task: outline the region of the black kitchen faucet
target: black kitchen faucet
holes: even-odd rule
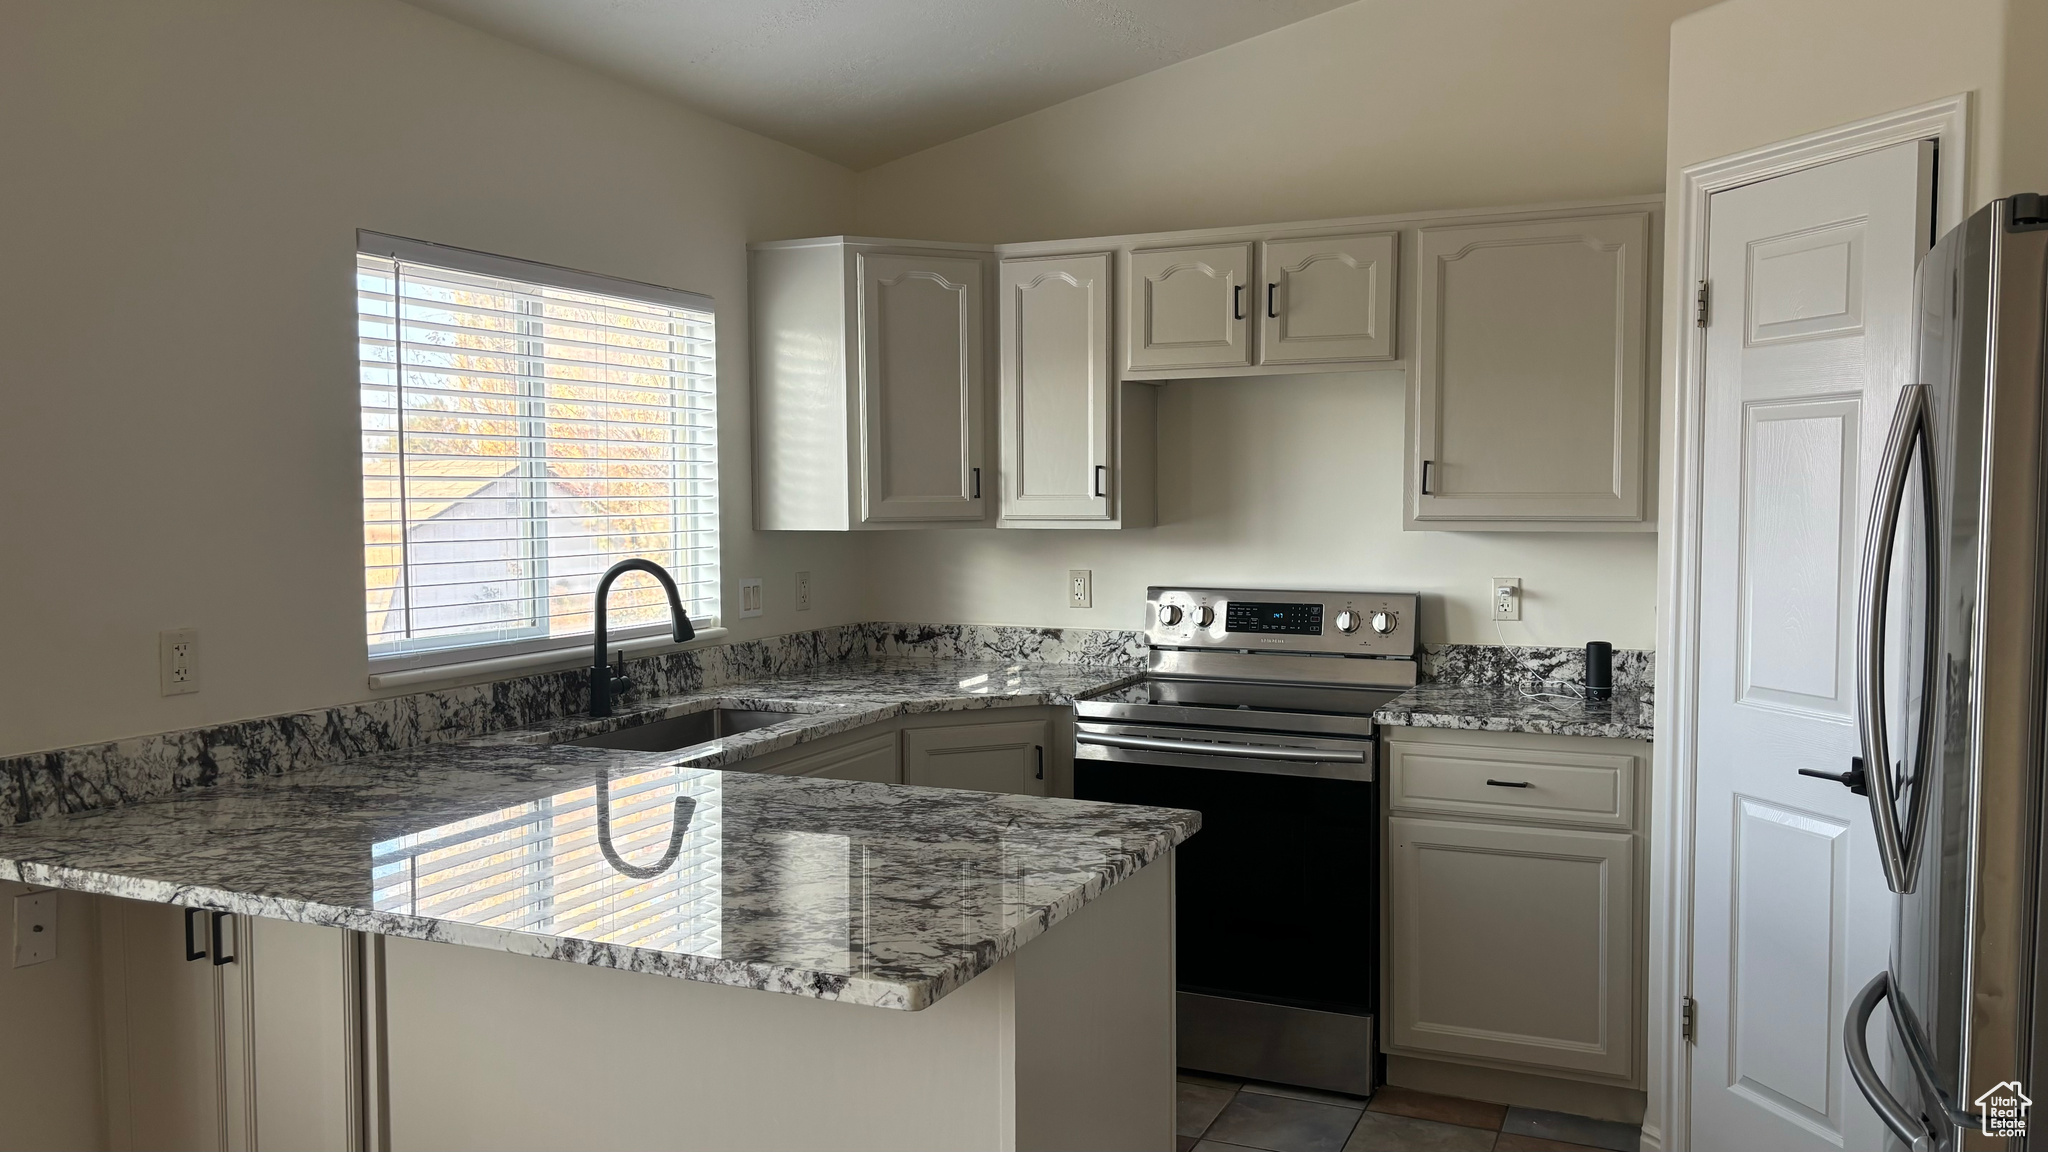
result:
[[[631,683],[624,670],[623,652],[615,668],[607,662],[607,599],[610,588],[616,578],[628,571],[643,571],[657,579],[665,590],[673,619],[673,637],[678,644],[694,638],[695,629],[682,606],[677,586],[669,573],[662,566],[650,560],[634,558],[620,561],[606,571],[596,588],[593,659],[590,675],[590,699],[589,714],[593,717],[611,716],[613,695],[622,694]]]

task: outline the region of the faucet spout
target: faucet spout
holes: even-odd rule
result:
[[[590,715],[596,717],[611,716],[613,696],[624,691],[627,679],[623,673],[623,666],[616,674],[608,662],[607,600],[611,586],[619,576],[630,571],[644,572],[654,577],[664,588],[672,616],[672,636],[678,644],[694,638],[695,630],[682,605],[678,587],[669,573],[653,560],[630,558],[616,563],[601,577],[595,593],[593,661],[590,674]]]

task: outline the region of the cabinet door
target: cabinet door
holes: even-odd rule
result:
[[[973,520],[983,519],[981,459],[984,440],[983,261],[967,258],[860,253],[858,260],[863,521],[868,522]]]
[[[1251,246],[1247,243],[1221,246],[1136,250],[1129,255],[1131,275],[1126,286],[1128,368],[1139,371],[1171,369],[1248,367],[1252,363],[1249,336]]]
[[[1397,232],[1263,241],[1260,254],[1263,285],[1260,304],[1260,364],[1306,364],[1385,360],[1395,357],[1395,325]]]
[[[1389,826],[1389,1045],[1406,1052],[1497,1060],[1557,1070],[1632,1078],[1636,1035],[1633,902],[1633,838],[1628,834],[1390,817]]]
[[[1645,351],[1649,213],[1629,212],[1577,218],[1423,229],[1420,234],[1414,418],[1408,486],[1412,521],[1630,521],[1643,519]]]
[[[187,960],[187,909],[105,897],[101,907],[109,1143],[115,1149],[236,1149],[248,1147],[245,1085],[237,1082],[245,1071],[238,1025],[245,1017],[237,1000],[241,985],[234,965],[215,966],[209,954]],[[192,944],[202,953],[211,953],[209,912],[191,910]],[[234,955],[232,916],[221,923],[225,953]]]
[[[1045,720],[910,729],[903,732],[903,780],[904,784],[1045,796],[1045,747],[1049,738],[1049,725]]]
[[[1001,263],[999,330],[1000,361],[1002,516],[1032,519],[1094,521],[1111,519],[1113,409],[1110,352],[1110,253],[1008,260]]]
[[[901,783],[901,773],[896,734],[892,732],[791,762],[777,774],[797,775],[820,778],[888,783]]]

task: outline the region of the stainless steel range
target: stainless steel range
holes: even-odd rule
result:
[[[1142,681],[1077,701],[1075,791],[1080,798],[1196,809],[1204,813],[1203,831],[1178,851],[1179,1064],[1216,1073],[1365,1095],[1374,1088],[1379,861],[1374,710],[1416,682],[1415,593],[1149,588],[1147,594],[1148,674]]]

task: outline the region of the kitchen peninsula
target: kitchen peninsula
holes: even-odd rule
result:
[[[841,663],[658,696],[603,721],[556,717],[493,732],[239,778],[0,828],[0,878],[115,897],[105,944],[129,956],[167,942],[221,963],[170,958],[174,978],[198,971],[219,985],[229,1052],[242,1054],[223,1121],[254,1146],[300,1142],[361,1147],[1167,1147],[1173,1142],[1173,849],[1200,826],[1195,812],[789,774],[810,748],[853,747],[871,730],[1041,709],[1130,674],[1128,667],[962,659]],[[572,742],[720,711],[772,722],[668,752],[584,746]],[[138,1069],[155,1060],[138,1025],[121,1051]]]

